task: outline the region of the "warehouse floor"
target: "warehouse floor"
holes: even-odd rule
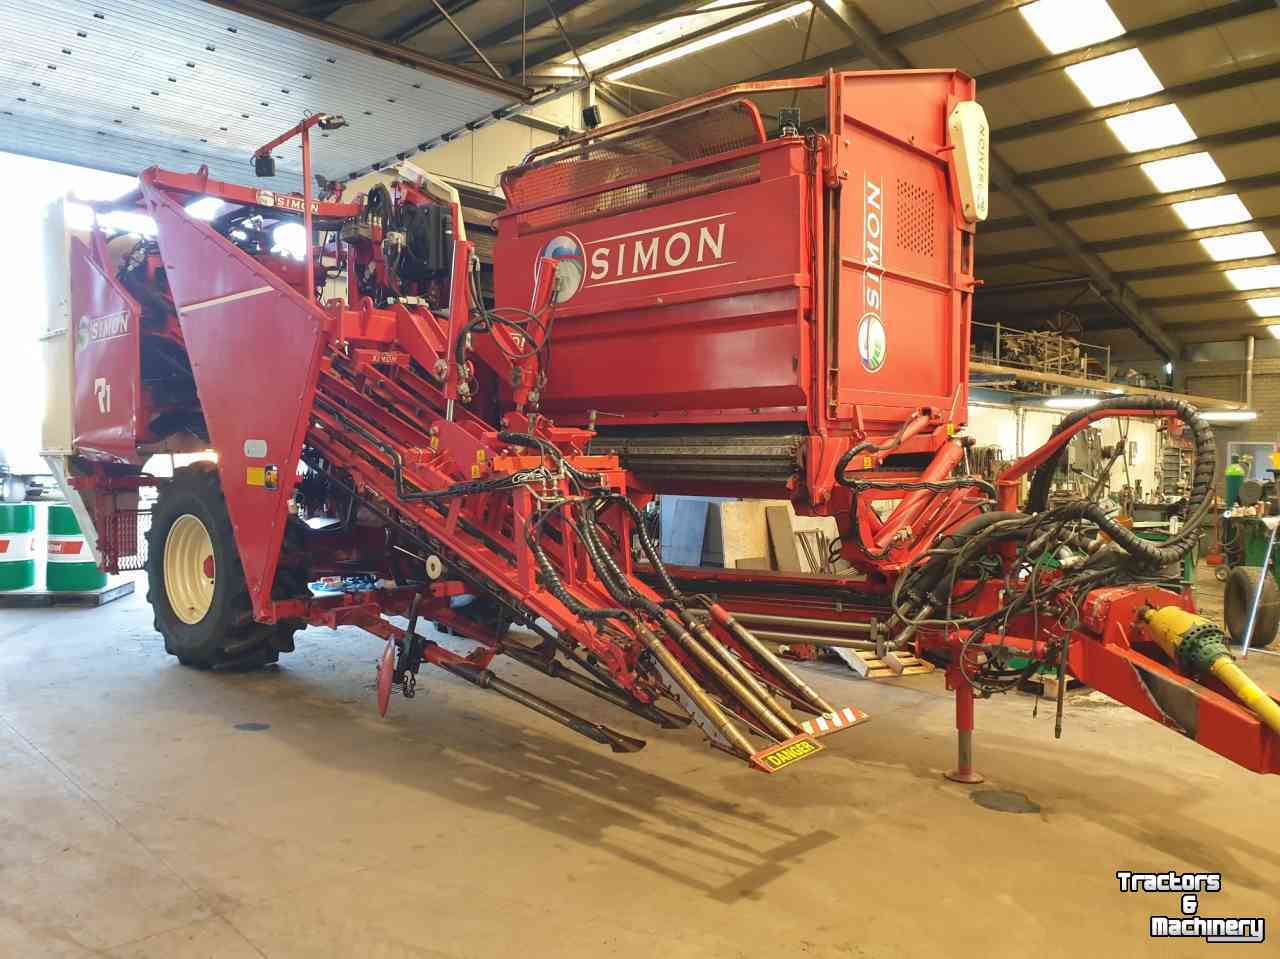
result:
[[[832,667],[808,671],[833,699],[867,708],[874,721],[828,740],[829,752],[772,778],[752,773],[702,746],[694,732],[654,734],[603,706],[513,666],[501,671],[650,743],[641,753],[618,757],[449,675],[429,670],[414,702],[395,699],[385,722],[374,712],[372,682],[378,642],[354,630],[310,632],[279,668],[248,675],[221,675],[181,669],[164,654],[140,589],[135,595],[99,610],[0,611],[0,957],[340,957],[702,957],[1079,956],[1081,947],[1139,955],[1198,954],[1205,946],[1156,944],[1146,936],[1147,915],[1178,915],[1177,895],[1121,895],[1116,869],[1222,871],[1224,890],[1203,901],[1201,915],[1277,919],[1280,813],[1275,781],[1252,776],[1135,714],[1085,694],[1072,697],[1063,742],[1052,740],[1052,708],[1021,694],[978,705],[977,750],[986,785],[964,788],[938,776],[953,758],[952,706],[939,673],[891,685],[858,682]],[[1267,685],[1280,688],[1280,657],[1258,655],[1249,667]]]

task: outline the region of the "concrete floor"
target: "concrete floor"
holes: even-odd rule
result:
[[[703,747],[694,732],[659,733],[517,666],[499,667],[518,681],[650,742],[641,753],[619,757],[444,673],[428,670],[415,701],[394,700],[386,721],[376,716],[372,683],[378,642],[354,630],[309,632],[279,668],[245,676],[184,670],[164,654],[142,593],[98,610],[0,611],[0,957],[497,957],[832,957],[1200,954],[1205,945],[1152,943],[1145,929],[1149,914],[1178,915],[1177,895],[1121,895],[1115,870],[1222,871],[1225,890],[1206,898],[1200,914],[1277,920],[1280,818],[1275,781],[1252,776],[1139,716],[1089,695],[1074,697],[1062,742],[1052,740],[1052,709],[1019,695],[979,704],[977,749],[986,785],[966,788],[939,777],[953,759],[952,704],[937,673],[891,685],[858,682],[833,667],[808,670],[816,686],[873,714],[873,722],[827,740],[828,752],[773,778],[754,773]],[[1017,815],[974,802],[995,789],[1021,794],[1039,810]],[[1249,668],[1273,688],[1280,687],[1280,658],[1256,656]]]

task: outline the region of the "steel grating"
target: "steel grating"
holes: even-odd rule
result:
[[[465,126],[491,120],[495,111],[510,109],[517,99],[498,91],[389,60],[361,50],[197,0],[0,0],[0,150],[130,174],[156,163],[188,171],[206,163],[215,178],[244,182],[252,176],[248,160],[252,151],[311,112],[342,113],[351,127],[321,137],[312,148],[316,172],[334,180]],[[276,189],[300,189],[300,154],[294,145],[279,150]]]

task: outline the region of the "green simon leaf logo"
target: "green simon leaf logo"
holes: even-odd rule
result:
[[[860,360],[864,370],[873,374],[882,368],[885,361],[887,349],[887,341],[884,326],[879,317],[873,313],[866,313],[861,321],[858,330],[858,343]]]

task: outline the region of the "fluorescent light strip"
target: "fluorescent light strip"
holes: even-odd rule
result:
[[[1280,325],[1271,325],[1267,327],[1268,332],[1276,339],[1280,339]]]
[[[1195,154],[1150,162],[1140,165],[1144,172],[1160,192],[1170,192],[1217,184],[1225,181],[1225,177],[1209,153],[1204,152]]]
[[[1244,222],[1250,220],[1252,216],[1236,193],[1225,196],[1208,198],[1177,203],[1173,205],[1173,209],[1187,229],[1197,229]]]
[[[1198,241],[1212,260],[1219,261],[1271,255],[1275,254],[1275,249],[1264,233],[1260,231],[1202,239]]]
[[[1053,409],[1074,410],[1090,408],[1097,405],[1101,402],[1101,398],[1078,396],[1055,396],[1045,400],[1044,405]]]
[[[1259,414],[1255,411],[1249,410],[1200,410],[1201,417],[1210,422],[1219,423],[1232,423],[1247,422],[1255,420]]]
[[[607,80],[619,80],[636,73],[651,69],[720,44],[749,34],[810,11],[812,5],[808,0],[804,0],[766,15],[706,36],[608,73],[603,77]]]
[[[1131,49],[1107,56],[1068,66],[1065,71],[1093,107],[1100,107],[1121,101],[1144,96],[1161,91],[1164,87],[1139,50]]]
[[[1020,13],[1051,54],[1058,54],[1120,36],[1125,30],[1106,0],[1038,0],[1019,8]]]
[[[591,72],[597,72],[613,64],[633,57],[743,13],[743,8],[735,7],[723,11],[716,9],[727,3],[737,3],[741,0],[715,0],[698,8],[696,13],[659,23],[626,36],[580,55],[584,64]]]

